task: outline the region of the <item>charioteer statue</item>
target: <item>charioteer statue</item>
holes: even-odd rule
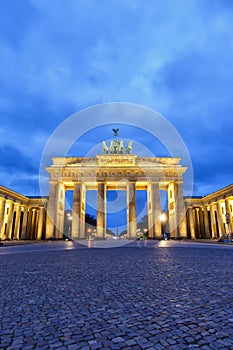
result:
[[[114,133],[115,138],[114,140],[110,142],[110,146],[109,149],[105,141],[102,141],[102,151],[106,154],[110,153],[111,154],[128,154],[132,153],[132,141],[129,141],[128,145],[125,147],[124,148],[123,140],[118,140],[117,138],[119,130],[119,128],[115,129],[112,129]]]

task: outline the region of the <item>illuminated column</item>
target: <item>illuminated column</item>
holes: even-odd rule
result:
[[[176,236],[176,229],[175,210],[175,206],[174,183],[172,182],[170,183],[169,183],[167,187],[168,199],[168,216],[169,220],[168,221],[170,233],[170,237],[173,238],[177,237]]]
[[[230,223],[228,226],[230,226],[231,232],[233,232],[233,224],[232,215],[230,203],[228,198],[225,199],[225,203],[226,213],[230,214],[229,215]]]
[[[26,239],[26,232],[27,224],[28,214],[28,210],[26,206],[23,206],[23,210],[24,212],[23,217],[22,230],[21,237],[22,239]]]
[[[21,210],[21,206],[19,204],[15,204],[16,213],[15,222],[14,233],[12,234],[14,234],[13,238],[17,240],[19,239],[19,234],[20,220]]]
[[[32,217],[33,213],[32,208],[29,208],[28,215],[27,225],[26,232],[26,237],[25,237],[26,239],[30,239],[32,227]]]
[[[153,229],[153,237],[156,239],[161,239],[161,233],[162,235],[161,229],[161,225],[160,216],[161,212],[160,205],[160,200],[159,183],[154,183],[154,181],[151,185],[152,199],[152,211]]]
[[[86,187],[83,183],[82,185],[81,192],[81,197],[80,201],[81,205],[80,211],[81,210],[80,228],[80,238],[83,239],[85,238],[85,223],[86,205]]]
[[[136,189],[135,182],[128,181],[127,192],[127,213],[128,231],[128,235],[129,239],[135,239],[137,236],[137,231],[136,212]]]
[[[186,215],[186,210],[184,202],[183,193],[183,181],[178,181],[180,182],[177,182],[175,187],[176,191],[176,212],[179,235],[179,238],[187,238],[187,234]]]
[[[104,239],[105,237],[106,225],[105,220],[106,222],[106,192],[105,185],[103,182],[99,182],[98,184],[97,203],[97,238],[100,238]]]
[[[57,218],[58,204],[57,205],[58,199],[58,183],[53,181],[50,181],[50,192],[47,210],[46,230],[46,239],[56,238],[56,234],[55,230],[57,222]]]
[[[199,208],[199,212],[200,228],[200,238],[203,238],[205,234],[204,218],[204,213],[202,207]]]
[[[35,239],[35,234],[36,218],[36,209],[32,209],[32,213],[31,228],[30,235],[30,239]]]
[[[210,206],[210,210],[211,224],[212,238],[217,238],[216,220],[215,211],[215,205],[213,202]]]
[[[198,238],[199,240],[200,236],[200,219],[199,210],[200,210],[199,208],[195,208],[195,213],[196,229],[196,238]]]
[[[189,206],[188,211],[189,225],[190,229],[191,239],[195,239],[196,237],[195,233],[195,229],[194,214],[193,209],[194,208],[190,207]]]
[[[5,221],[5,208],[6,200],[5,198],[1,198],[0,201],[0,240],[4,238]]]
[[[54,238],[57,239],[61,239],[63,238],[64,222],[64,217],[65,197],[65,187],[63,183],[61,182],[60,181],[57,185],[57,193],[56,202],[55,207],[56,205],[55,220],[55,233]]]
[[[179,239],[180,238],[187,238],[186,217],[186,212],[183,198],[182,181],[178,181],[174,183],[168,185],[168,190],[171,195],[169,194],[169,214],[170,234],[171,238]]]
[[[74,188],[73,204],[72,211],[72,237],[73,239],[77,239],[80,238],[80,223],[81,205],[81,183],[75,183]]]
[[[153,238],[155,237],[153,235],[154,231],[153,223],[152,208],[152,196],[151,183],[149,183],[147,187],[147,195],[148,213],[148,237],[152,239]]]
[[[209,238],[211,237],[210,233],[209,218],[208,211],[207,207],[204,207],[203,212],[204,210],[204,222],[205,234],[205,238]]]
[[[11,239],[12,237],[12,233],[13,217],[13,212],[14,204],[11,200],[9,201],[8,214],[7,220],[6,237],[7,239]]]
[[[44,206],[40,206],[39,209],[39,215],[38,222],[37,235],[36,239],[39,240],[41,240],[43,231],[44,222],[45,214],[45,210]]]
[[[217,216],[218,220],[219,234],[221,238],[225,233],[223,222],[223,218],[222,211],[221,202],[218,201],[217,204]]]

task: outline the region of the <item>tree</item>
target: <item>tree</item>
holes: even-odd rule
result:
[[[97,223],[97,221],[94,215],[93,215],[86,213],[85,216],[85,220],[86,224],[88,224],[92,226],[96,227]]]

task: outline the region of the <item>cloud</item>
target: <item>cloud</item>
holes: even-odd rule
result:
[[[37,168],[33,165],[33,161],[22,153],[21,151],[11,146],[2,146],[0,149],[0,169],[5,171],[6,173],[11,174],[12,172],[21,173],[26,173],[32,175],[36,175],[34,174],[38,173]]]
[[[233,68],[232,64],[233,50],[233,32],[232,25],[233,9],[232,2],[226,0],[154,1],[127,0],[123,2],[112,0],[93,1],[68,0],[64,1],[30,0],[2,0],[0,4],[0,20],[1,24],[0,49],[0,103],[1,139],[5,156],[1,168],[14,169],[13,159],[21,159],[18,169],[32,174],[39,165],[39,160],[47,138],[64,119],[82,108],[93,104],[112,101],[127,101],[145,105],[158,111],[170,120],[184,139],[190,151],[195,167],[196,177],[202,186],[209,182],[209,173],[217,173],[216,177],[212,177],[213,184],[219,185],[220,172],[228,174],[223,182],[231,181],[229,154],[232,149],[233,110],[232,93]],[[94,138],[86,140],[85,150],[92,146]],[[203,153],[207,163],[201,160]],[[218,167],[213,160],[218,158]],[[14,172],[9,176],[14,178]]]

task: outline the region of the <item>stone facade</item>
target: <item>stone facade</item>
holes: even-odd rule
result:
[[[46,237],[45,233],[46,211],[47,203],[48,199],[39,197],[27,197],[0,185],[0,240],[13,240],[35,239],[40,240]]]
[[[137,235],[136,198],[136,190],[147,190],[148,212],[148,224],[149,238],[153,238],[157,239],[161,238],[161,223],[159,217],[161,213],[160,204],[160,190],[168,190],[170,236],[173,238],[186,238],[186,224],[185,207],[183,199],[182,185],[183,181],[182,177],[187,168],[180,166],[180,158],[152,158],[138,157],[133,154],[102,154],[92,158],[83,158],[79,157],[73,158],[52,158],[53,164],[46,169],[50,175],[50,192],[48,204],[46,230],[46,238],[62,238],[62,230],[64,223],[65,191],[70,190],[74,191],[72,211],[72,230],[71,237],[74,239],[83,239],[85,236],[85,224],[86,190],[97,190],[97,238],[102,239],[106,238],[106,190],[119,189],[127,191],[127,237],[130,239],[135,239]]]
[[[203,238],[210,238],[217,239],[229,235],[229,233],[233,232],[233,184],[226,187],[213,193],[203,197],[197,197],[185,198],[185,202],[187,210],[187,232],[188,238],[194,239]]]
[[[152,158],[138,157],[133,154],[101,154],[94,158],[80,157],[53,158],[53,164],[46,169],[50,175],[50,193],[48,198],[27,197],[0,185],[0,240],[47,239],[63,239],[66,190],[74,190],[72,209],[72,222],[70,236],[74,239],[83,239],[87,236],[85,223],[86,205],[86,190],[97,190],[97,218],[96,237],[100,239],[106,238],[106,195],[108,190],[125,190],[127,195],[127,237],[134,240],[137,235],[136,190],[147,190],[148,223],[148,238],[160,239],[162,234],[160,216],[161,212],[160,203],[160,190],[166,190],[168,203],[168,225],[171,238],[177,239],[184,238],[197,239],[208,238],[217,239],[223,237],[233,231],[233,184],[204,197],[183,197],[182,185],[183,181],[183,175],[187,168],[180,166],[180,158]]]

